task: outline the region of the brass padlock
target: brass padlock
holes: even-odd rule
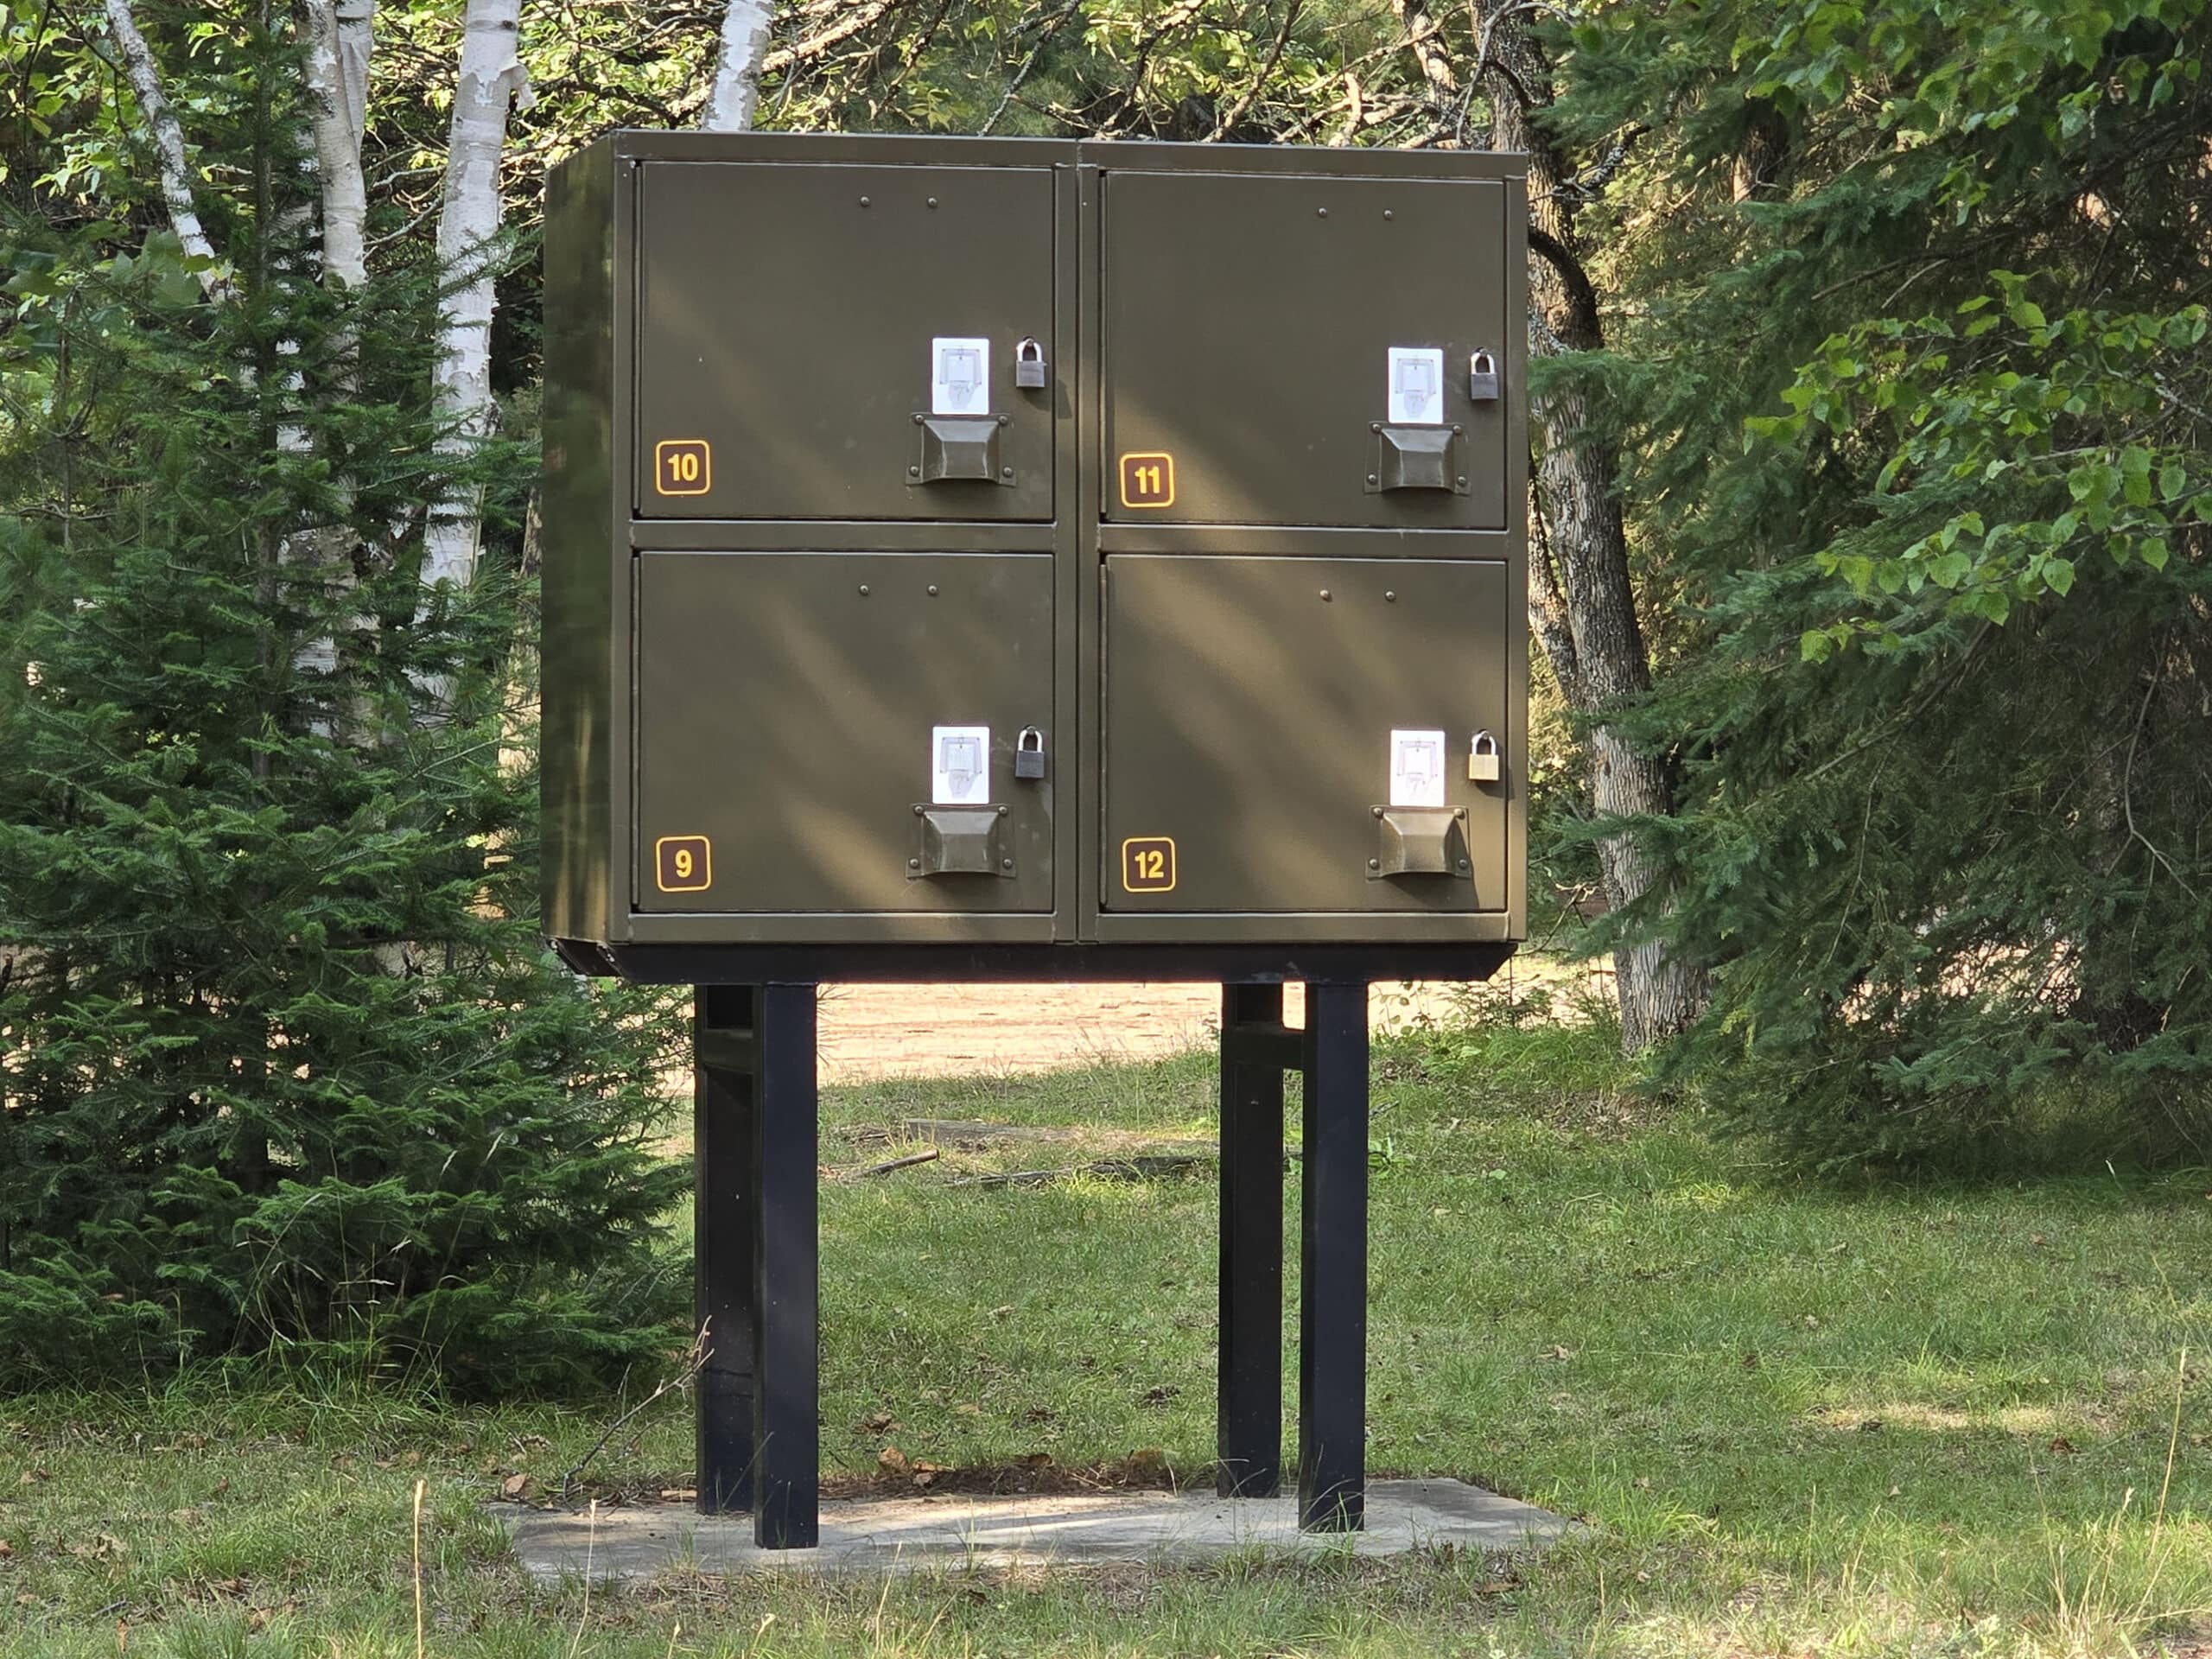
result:
[[[1017,345],[1014,363],[1015,385],[1018,389],[1031,390],[1043,389],[1047,385],[1046,365],[1040,343],[1033,337],[1022,339]]]
[[[1472,402],[1496,401],[1501,397],[1500,377],[1494,356],[1489,351],[1478,350],[1471,353],[1468,395]]]
[[[1470,781],[1478,783],[1495,783],[1500,779],[1502,772],[1501,757],[1497,741],[1491,732],[1485,730],[1476,733],[1471,740],[1466,774]]]
[[[1023,728],[1018,737],[1014,758],[1014,775],[1017,780],[1042,780],[1046,776],[1046,759],[1043,737],[1040,730],[1033,726]]]

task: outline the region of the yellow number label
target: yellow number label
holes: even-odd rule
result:
[[[1173,505],[1175,495],[1174,464],[1172,456],[1164,453],[1132,453],[1121,456],[1119,470],[1122,505],[1132,508],[1160,508]]]
[[[1172,838],[1159,836],[1126,839],[1122,848],[1122,882],[1125,890],[1133,893],[1172,892],[1175,887],[1177,878],[1175,846]]]
[[[701,892],[712,886],[710,841],[703,836],[665,836],[655,842],[657,885],[662,892]]]
[[[707,441],[690,439],[660,441],[655,447],[654,487],[658,494],[671,496],[706,494],[711,488],[711,449]]]

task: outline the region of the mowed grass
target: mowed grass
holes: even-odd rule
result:
[[[890,1583],[683,1580],[642,1592],[530,1588],[487,1510],[516,1472],[546,1496],[601,1435],[620,1404],[451,1404],[328,1373],[134,1387],[0,1402],[0,1654],[410,1655],[416,1651],[413,1490],[423,1482],[420,1568],[427,1653],[454,1656],[868,1655],[2107,1655],[2212,1653],[2212,1172],[1850,1190],[1790,1179],[1706,1135],[1694,1116],[1630,1100],[1605,1027],[1491,1022],[1377,1047],[1372,1185],[1370,1469],[1468,1477],[1583,1518],[1588,1535],[1540,1556],[1320,1560],[1073,1573],[945,1572]],[[1061,1138],[974,1147],[879,1178],[834,1173],[823,1189],[824,1473],[874,1478],[887,1445],[912,1465],[1020,1466],[1205,1482],[1211,1453],[1216,1192],[1209,1174],[1143,1181],[1083,1175],[1034,1187],[957,1185],[991,1168],[1060,1167],[1213,1133],[1213,1062],[1205,1057],[996,1083],[879,1084],[826,1096],[823,1161],[836,1172],[899,1155],[909,1119],[976,1120],[1068,1130]],[[691,1462],[685,1402],[666,1400],[601,1450],[576,1488],[613,1502],[680,1487]],[[1287,1306],[1287,1401],[1294,1411],[1295,1318]],[[1295,1281],[1295,1173],[1287,1208]]]

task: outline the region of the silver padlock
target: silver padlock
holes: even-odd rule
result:
[[[1478,783],[1496,783],[1501,778],[1501,758],[1497,741],[1491,733],[1485,730],[1476,733],[1471,739],[1466,775],[1470,781]]]
[[[1014,363],[1015,385],[1018,389],[1030,390],[1043,389],[1047,385],[1046,365],[1040,343],[1033,337],[1022,339],[1017,345]]]
[[[1039,728],[1032,726],[1022,728],[1018,737],[1014,756],[1014,776],[1017,780],[1042,780],[1046,776],[1046,769],[1043,735]]]
[[[1489,351],[1478,350],[1473,353],[1471,359],[1469,393],[1471,401],[1480,402],[1498,400],[1501,396],[1500,378],[1494,356]]]

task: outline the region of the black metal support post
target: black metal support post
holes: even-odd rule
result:
[[[1285,1043],[1295,1052],[1296,1035],[1282,1029],[1282,986],[1271,983],[1223,986],[1220,1073],[1220,1179],[1217,1395],[1217,1493],[1223,1497],[1273,1497],[1280,1491],[1281,1473],[1281,1332]]]
[[[753,1116],[753,1311],[759,1376],[753,1399],[755,1542],[764,1548],[810,1548],[818,1542],[818,1216],[816,986],[810,983],[766,985],[758,994],[759,1102]]]
[[[1355,1531],[1363,1529],[1367,1262],[1369,1033],[1366,984],[1360,982],[1307,983],[1304,1059],[1299,1499],[1302,1530]]]
[[[702,1516],[753,1512],[757,1541],[763,1548],[809,1548],[818,1541],[818,1248],[815,987],[811,985],[698,986],[695,1003],[695,1306],[704,1346],[696,1395],[697,1509]]]
[[[701,1332],[704,1356],[696,1382],[696,1506],[702,1516],[750,1510],[754,1395],[753,1214],[754,1198],[753,1124],[758,1105],[755,1071],[757,991],[743,986],[699,986],[695,991],[695,1323]]]

